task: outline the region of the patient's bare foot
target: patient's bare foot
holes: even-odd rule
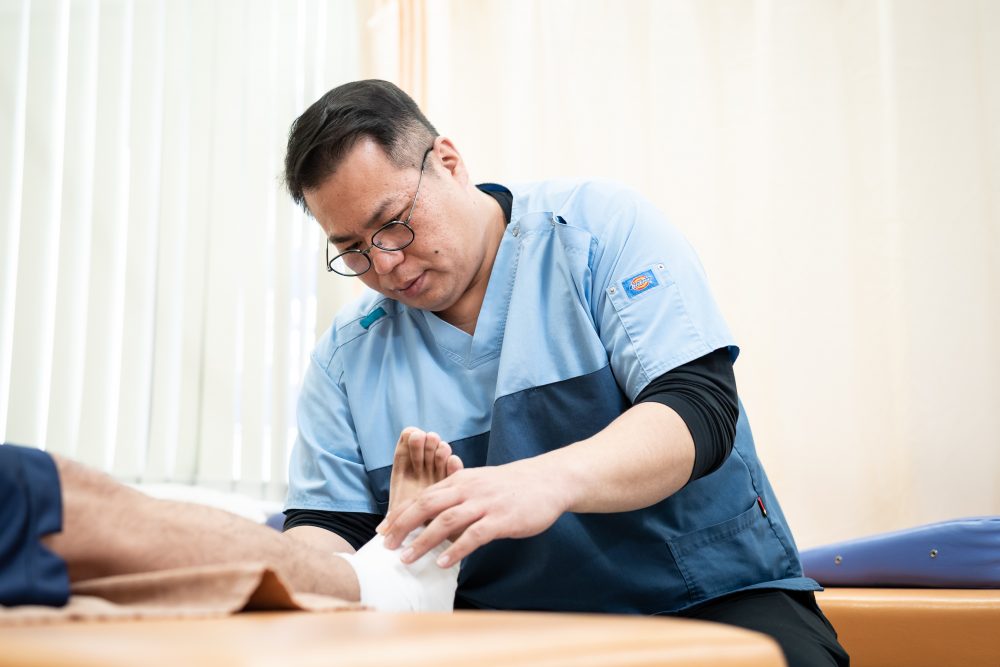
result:
[[[378,535],[353,554],[338,554],[348,561],[356,574],[361,603],[383,611],[452,611],[459,572],[459,563],[447,568],[439,568],[434,561],[447,546],[443,543],[413,563],[404,564],[396,552],[385,547],[382,535]],[[425,489],[463,468],[462,462],[438,435],[411,427],[404,430],[397,443],[390,482],[389,514],[403,511]],[[376,529],[379,533],[386,527],[386,520]],[[417,528],[409,537],[414,538],[422,528]]]
[[[414,427],[407,427],[402,433],[397,443],[390,482],[389,506],[388,512],[392,512],[409,503],[424,489],[462,469],[463,465],[459,457],[453,454],[449,444],[441,440],[438,434],[432,432],[428,433]]]

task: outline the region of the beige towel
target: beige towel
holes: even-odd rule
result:
[[[212,565],[107,577],[74,583],[69,603],[63,608],[36,606],[0,607],[0,625],[15,625],[83,620],[113,620],[122,619],[215,617],[253,610],[290,610],[323,611],[362,609],[361,605],[328,596],[293,592],[274,569],[263,563],[240,563],[236,564]]]

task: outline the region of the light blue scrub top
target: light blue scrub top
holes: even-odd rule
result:
[[[549,182],[513,186],[512,216],[497,254],[474,337],[427,312],[409,308],[372,291],[342,311],[317,345],[304,380],[298,408],[299,435],[292,453],[287,508],[385,513],[394,447],[402,428],[411,425],[440,433],[469,467],[499,464],[534,456],[593,435],[622,413],[651,379],[724,346],[735,361],[738,350],[711,293],[703,269],[688,242],[646,199],[612,182]],[[618,514],[565,514],[548,530],[534,538],[494,541],[464,560],[458,588],[459,602],[485,608],[652,613],[675,611],[736,590],[761,587],[818,590],[816,582],[803,576],[792,536],[756,453],[749,425],[741,404],[734,449],[722,467],[649,508]]]

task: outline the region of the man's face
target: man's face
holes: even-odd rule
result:
[[[485,253],[483,239],[471,234],[476,226],[468,224],[475,213],[475,206],[468,190],[468,180],[460,159],[449,142],[439,139],[426,161],[425,171],[410,221],[414,234],[414,241],[402,251],[388,251],[372,248],[369,256],[373,266],[359,278],[369,287],[408,306],[434,312],[447,311],[461,298],[480,271]],[[320,187],[305,192],[305,203],[328,237],[334,240],[338,252],[369,247],[373,233],[391,220],[406,220],[420,177],[419,166],[401,169],[392,164],[382,149],[371,139],[363,138],[354,146],[331,176]]]

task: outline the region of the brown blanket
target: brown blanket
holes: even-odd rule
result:
[[[290,610],[323,611],[362,609],[361,605],[322,595],[294,593],[273,569],[262,563],[232,564],[204,566],[100,578],[74,583],[69,603],[61,608],[36,606],[0,607],[0,625],[13,625],[84,620],[106,620],[152,618],[181,618],[225,616],[244,611],[263,610]]]

